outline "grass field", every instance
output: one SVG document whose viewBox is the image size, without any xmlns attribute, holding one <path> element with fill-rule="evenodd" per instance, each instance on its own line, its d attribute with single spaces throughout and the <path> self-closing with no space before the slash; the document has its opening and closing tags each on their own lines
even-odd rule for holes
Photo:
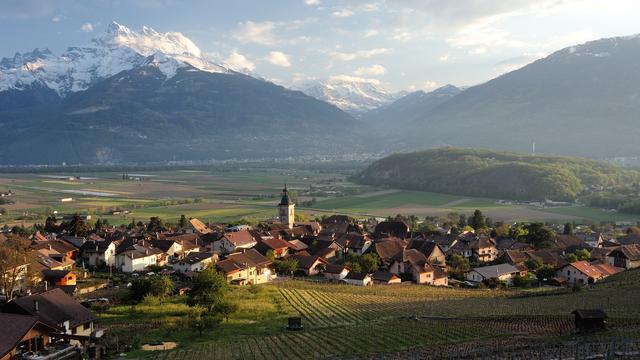
<svg viewBox="0 0 640 360">
<path fill-rule="evenodd" d="M 600 336 L 637 336 L 640 325 L 640 309 L 636 301 L 640 293 L 640 271 L 635 271 L 617 275 L 593 288 L 575 292 L 446 289 L 414 285 L 360 287 L 287 280 L 259 286 L 257 291 L 244 287 L 233 287 L 230 297 L 239 303 L 239 311 L 226 322 L 200 336 L 194 330 L 181 326 L 180 322 L 187 310 L 182 298 L 175 298 L 168 304 L 150 306 L 144 305 L 114 307 L 100 314 L 101 323 L 130 340 L 134 336 L 138 345 L 150 342 L 173 341 L 179 344 L 176 350 L 152 353 L 136 350 L 128 356 L 164 359 L 195 359 L 204 358 L 227 359 L 317 359 L 360 355 L 426 348 L 436 349 L 453 344 L 461 348 L 471 347 L 498 339 L 510 341 L 574 340 L 571 311 L 577 308 L 603 308 L 609 315 L 610 331 Z M 288 316 L 302 316 L 305 329 L 299 332 L 285 331 Z"/>
<path fill-rule="evenodd" d="M 17 203 L 10 205 L 0 205 L 7 213 L 0 216 L 0 223 L 13 225 L 42 223 L 47 215 L 56 211 L 60 214 L 87 213 L 107 220 L 113 224 L 129 223 L 133 220 L 145 220 L 152 216 L 159 216 L 170 222 L 175 222 L 182 214 L 206 221 L 222 222 L 237 221 L 242 218 L 252 221 L 264 220 L 275 216 L 274 207 L 284 183 L 300 194 L 300 202 L 316 198 L 317 202 L 310 208 L 298 207 L 298 212 L 313 218 L 325 214 L 339 213 L 362 217 L 384 217 L 398 214 L 423 216 L 440 216 L 451 212 L 470 213 L 475 209 L 480 209 L 495 220 L 522 221 L 565 221 L 590 222 L 639 220 L 639 216 L 611 213 L 598 209 L 582 207 L 570 207 L 542 209 L 519 205 L 500 205 L 494 200 L 424 192 L 374 188 L 350 183 L 344 174 L 304 170 L 258 169 L 239 169 L 232 171 L 197 170 L 155 171 L 140 174 L 146 181 L 123 181 L 120 172 L 37 174 L 0 174 L 0 191 L 12 190 L 17 194 L 9 198 Z M 132 214 L 112 216 L 109 211 L 117 208 L 129 210 Z M 72 197 L 74 201 L 62 203 L 59 199 Z M 82 176 L 70 181 L 69 176 Z"/>
</svg>

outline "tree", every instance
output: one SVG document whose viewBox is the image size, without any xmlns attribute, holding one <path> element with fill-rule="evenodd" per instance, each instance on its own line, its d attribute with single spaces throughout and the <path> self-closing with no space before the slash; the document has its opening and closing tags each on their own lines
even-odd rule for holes
<svg viewBox="0 0 640 360">
<path fill-rule="evenodd" d="M 574 253 L 567 255 L 567 260 L 570 264 L 571 263 L 575 262 L 579 260 L 577 255 Z"/>
<path fill-rule="evenodd" d="M 150 232 L 158 232 L 162 231 L 166 228 L 162 219 L 158 217 L 151 217 L 147 225 L 147 231 Z"/>
<path fill-rule="evenodd" d="M 465 258 L 457 254 L 452 254 L 448 262 L 448 272 L 450 276 L 456 279 L 461 280 L 465 280 L 465 274 L 471 269 L 470 262 Z"/>
<path fill-rule="evenodd" d="M 574 253 L 579 261 L 588 261 L 591 259 L 591 255 L 589 251 L 586 249 L 582 249 L 575 251 L 575 253 Z"/>
<path fill-rule="evenodd" d="M 173 293 L 174 289 L 174 285 L 172 279 L 167 275 L 162 275 L 160 276 L 153 276 L 150 280 L 148 291 L 148 294 L 158 297 L 162 299 L 168 296 Z"/>
<path fill-rule="evenodd" d="M 46 218 L 45 222 L 45 226 L 44 228 L 45 232 L 49 233 L 53 233 L 58 232 L 58 227 L 56 223 L 57 221 L 54 214 Z"/>
<path fill-rule="evenodd" d="M 469 220 L 469 224 L 473 229 L 478 230 L 486 227 L 487 226 L 486 222 L 486 218 L 483 214 L 479 209 L 476 209 L 473 214 L 470 218 Z"/>
<path fill-rule="evenodd" d="M 216 271 L 214 267 L 208 267 L 196 275 L 191 282 L 191 289 L 188 293 L 187 305 L 192 306 L 200 306 L 204 308 L 209 312 L 212 312 L 217 304 L 223 301 L 228 289 L 226 278 L 221 274 Z"/>
<path fill-rule="evenodd" d="M 525 241 L 530 244 L 539 249 L 542 248 L 546 248 L 552 246 L 555 242 L 556 236 L 555 232 L 547 227 L 541 223 L 532 223 L 526 226 L 527 231 L 527 235 L 525 237 Z"/>
<path fill-rule="evenodd" d="M 542 260 L 538 257 L 533 257 L 528 259 L 524 263 L 528 270 L 534 271 L 537 270 L 544 265 Z"/>
<path fill-rule="evenodd" d="M 178 226 L 179 228 L 183 228 L 187 226 L 188 222 L 184 214 L 182 214 L 178 222 Z"/>
<path fill-rule="evenodd" d="M 219 314 L 228 322 L 230 315 L 238 311 L 239 306 L 235 303 L 233 303 L 227 300 L 224 300 L 215 305 L 214 311 Z"/>
<path fill-rule="evenodd" d="M 21 281 L 27 281 L 31 278 L 30 273 L 30 266 L 35 260 L 29 247 L 30 243 L 27 239 L 11 234 L 6 241 L 0 243 L 0 291 L 6 295 L 8 300 L 13 299 L 15 291 Z"/>
<path fill-rule="evenodd" d="M 192 308 L 187 317 L 187 326 L 197 331 L 198 331 L 199 336 L 202 336 L 203 332 L 210 329 L 214 327 L 221 322 L 221 316 L 214 314 L 201 307 L 197 306 Z"/>
<path fill-rule="evenodd" d="M 381 263 L 380 259 L 377 254 L 373 253 L 369 253 L 360 257 L 360 264 L 362 272 L 369 273 L 376 272 L 379 268 Z"/>
<path fill-rule="evenodd" d="M 553 266 L 544 264 L 536 271 L 536 275 L 540 281 L 547 281 L 554 277 L 555 275 L 555 270 Z"/>
<path fill-rule="evenodd" d="M 66 231 L 75 236 L 82 237 L 87 236 L 89 230 L 85 221 L 79 214 L 75 214 L 72 218 L 68 223 L 63 223 L 63 227 Z"/>
<path fill-rule="evenodd" d="M 286 274 L 292 274 L 297 270 L 298 266 L 298 261 L 294 259 L 291 259 L 287 260 L 277 260 L 273 261 L 274 267 L 277 273 Z"/>
<path fill-rule="evenodd" d="M 102 229 L 103 225 L 102 221 L 101 219 L 97 219 L 97 220 L 94 226 L 94 230 L 96 231 L 100 231 Z"/>
<path fill-rule="evenodd" d="M 458 218 L 458 227 L 461 229 L 465 228 L 468 224 L 467 223 L 467 218 L 464 214 L 460 214 Z"/>
<path fill-rule="evenodd" d="M 573 235 L 574 233 L 574 227 L 573 223 L 569 222 L 568 222 L 564 225 L 563 234 L 568 235 Z"/>
<path fill-rule="evenodd" d="M 350 269 L 351 272 L 356 273 L 362 273 L 363 271 L 363 270 L 359 262 L 350 262 L 348 261 L 344 263 L 345 266 Z"/>
</svg>

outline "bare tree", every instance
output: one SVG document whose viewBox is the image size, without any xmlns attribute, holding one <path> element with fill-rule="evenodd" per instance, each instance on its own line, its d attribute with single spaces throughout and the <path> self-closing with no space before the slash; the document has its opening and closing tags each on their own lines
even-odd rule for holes
<svg viewBox="0 0 640 360">
<path fill-rule="evenodd" d="M 29 265 L 34 261 L 32 254 L 29 248 L 30 244 L 28 240 L 16 235 L 10 235 L 5 242 L 0 243 L 0 290 L 6 295 L 8 300 L 13 299 L 17 285 L 22 281 L 30 281 Z"/>
</svg>

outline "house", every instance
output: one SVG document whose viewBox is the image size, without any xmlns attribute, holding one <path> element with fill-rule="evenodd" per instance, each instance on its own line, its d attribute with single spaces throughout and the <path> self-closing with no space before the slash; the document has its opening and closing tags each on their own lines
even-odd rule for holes
<svg viewBox="0 0 640 360">
<path fill-rule="evenodd" d="M 481 236 L 470 243 L 469 247 L 471 248 L 474 258 L 481 262 L 492 262 L 497 258 L 498 252 L 497 248 L 495 246 L 495 241 L 487 237 Z"/>
<path fill-rule="evenodd" d="M 35 316 L 40 321 L 52 327 L 62 329 L 63 333 L 80 336 L 90 336 L 94 330 L 94 324 L 96 317 L 93 313 L 59 288 L 55 288 L 45 292 L 33 295 L 17 298 L 5 305 L 3 312 L 8 313 Z"/>
<path fill-rule="evenodd" d="M 446 273 L 439 266 L 430 264 L 426 256 L 416 249 L 407 249 L 409 250 L 404 250 L 400 257 L 394 259 L 389 268 L 389 272 L 396 275 L 401 276 L 404 274 L 410 274 L 414 282 L 418 284 L 422 284 L 440 286 L 448 285 L 448 279 Z"/>
<path fill-rule="evenodd" d="M 391 272 L 381 271 L 377 271 L 372 274 L 372 277 L 374 284 L 386 284 L 384 285 L 393 284 L 400 284 L 402 281 L 400 277 L 395 274 L 389 273 Z"/>
<path fill-rule="evenodd" d="M 77 278 L 76 274 L 68 270 L 43 270 L 42 273 L 43 277 L 43 281 L 47 282 L 48 285 L 53 286 L 76 286 Z"/>
<path fill-rule="evenodd" d="M 381 260 L 382 264 L 385 268 L 389 267 L 395 258 L 401 257 L 401 255 L 408 243 L 407 241 L 402 239 L 396 238 L 388 238 L 375 242 L 373 246 L 373 250 L 378 256 Z"/>
<path fill-rule="evenodd" d="M 219 271 L 223 272 L 228 282 L 239 285 L 252 284 L 258 284 L 265 283 L 272 280 L 275 276 L 268 267 L 272 262 L 254 249 L 249 249 L 242 253 L 236 253 L 228 255 L 226 259 L 217 262 L 216 267 Z"/>
<path fill-rule="evenodd" d="M 523 251 L 519 250 L 508 250 L 504 250 L 502 254 L 499 257 L 500 260 L 506 263 L 513 265 L 522 265 L 531 258 Z"/>
<path fill-rule="evenodd" d="M 308 276 L 312 276 L 317 275 L 323 271 L 325 267 L 328 263 L 325 259 L 317 256 L 299 254 L 295 254 L 287 257 L 288 260 L 296 260 L 298 265 L 298 270 L 302 272 Z"/>
<path fill-rule="evenodd" d="M 428 263 L 434 265 L 442 266 L 446 266 L 446 257 L 445 253 L 441 247 L 436 243 L 431 241 L 421 240 L 411 240 L 408 245 L 406 249 L 413 249 L 417 250 L 423 254 L 426 258 Z"/>
<path fill-rule="evenodd" d="M 161 250 L 151 247 L 146 247 L 135 243 L 132 247 L 116 255 L 116 266 L 121 272 L 131 273 L 139 271 L 143 271 L 146 267 L 153 265 L 162 265 L 166 260 L 166 255 Z"/>
<path fill-rule="evenodd" d="M 195 231 L 197 233 L 201 235 L 209 234 L 213 232 L 211 229 L 206 226 L 203 222 L 198 219 L 194 218 L 193 218 L 189 220 L 189 222 L 191 226 Z"/>
<path fill-rule="evenodd" d="M 617 271 L 607 264 L 591 264 L 586 261 L 576 261 L 565 266 L 556 271 L 556 276 L 565 278 L 568 284 L 581 284 L 581 285 L 594 283 L 603 279 L 616 272 Z"/>
<path fill-rule="evenodd" d="M 562 251 L 567 254 L 576 252 L 577 250 L 588 249 L 589 246 L 584 240 L 572 235 L 566 235 L 557 235 L 554 247 Z"/>
<path fill-rule="evenodd" d="M 373 281 L 372 277 L 370 274 L 349 272 L 342 281 L 347 284 L 360 286 L 364 286 L 371 285 Z"/>
<path fill-rule="evenodd" d="M 0 360 L 7 360 L 20 359 L 22 353 L 29 352 L 35 352 L 46 349 L 50 342 L 51 335 L 60 331 L 55 327 L 44 323 L 34 316 L 3 313 L 0 313 L 0 323 L 10 326 L 5 326 L 0 334 Z"/>
<path fill-rule="evenodd" d="M 630 269 L 640 268 L 640 244 L 630 244 L 628 245 L 623 245 L 616 248 L 609 252 L 606 258 L 608 264 L 619 268 Z"/>
<path fill-rule="evenodd" d="M 354 233 L 341 234 L 335 238 L 335 242 L 343 249 L 343 252 L 355 253 L 359 256 L 366 252 L 369 247 L 371 246 L 372 242 L 367 234 Z"/>
<path fill-rule="evenodd" d="M 467 275 L 467 280 L 479 283 L 491 279 L 495 279 L 506 282 L 509 285 L 511 285 L 514 277 L 518 275 L 522 276 L 526 276 L 526 271 L 522 271 L 511 264 L 498 264 L 500 265 L 495 265 L 473 268 Z"/>
<path fill-rule="evenodd" d="M 437 233 L 439 234 L 434 234 L 427 237 L 426 240 L 434 242 L 439 245 L 442 250 L 446 252 L 458 242 L 458 237 L 453 234 L 443 234 Z"/>
<path fill-rule="evenodd" d="M 290 246 L 289 242 L 286 241 L 279 237 L 270 237 L 266 238 L 262 238 L 256 246 L 256 250 L 266 256 L 267 252 L 271 251 L 275 258 L 283 258 L 288 254 Z"/>
<path fill-rule="evenodd" d="M 212 263 L 218 262 L 218 254 L 210 252 L 193 252 L 188 255 L 182 259 L 172 265 L 173 269 L 181 273 L 202 271 L 203 270 Z"/>
<path fill-rule="evenodd" d="M 257 245 L 257 241 L 253 236 L 248 230 L 241 230 L 241 231 L 225 233 L 223 237 L 216 241 L 212 245 L 214 252 L 218 252 L 222 254 L 228 254 L 245 249 L 250 249 Z"/>
<path fill-rule="evenodd" d="M 81 258 L 85 266 L 97 267 L 100 266 L 115 266 L 115 261 L 116 245 L 114 242 L 105 240 L 101 241 L 89 240 L 82 245 L 81 250 Z"/>
<path fill-rule="evenodd" d="M 333 264 L 329 263 L 326 264 L 323 272 L 326 279 L 339 281 L 344 279 L 350 271 L 350 269 L 343 265 Z"/>
<path fill-rule="evenodd" d="M 168 239 L 164 238 L 166 239 L 150 240 L 149 243 L 150 245 L 162 251 L 167 255 L 168 255 L 169 259 L 173 259 L 182 253 L 183 248 L 181 243 L 172 239 Z"/>
<path fill-rule="evenodd" d="M 386 237 L 396 237 L 401 239 L 405 239 L 409 237 L 410 233 L 410 228 L 405 222 L 401 221 L 383 221 L 376 225 L 374 232 L 374 238 L 378 239 Z"/>
</svg>

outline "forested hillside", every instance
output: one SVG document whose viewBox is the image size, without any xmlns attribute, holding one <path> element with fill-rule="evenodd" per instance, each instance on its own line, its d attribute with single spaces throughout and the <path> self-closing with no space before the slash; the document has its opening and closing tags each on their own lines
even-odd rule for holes
<svg viewBox="0 0 640 360">
<path fill-rule="evenodd" d="M 589 187 L 615 187 L 640 180 L 640 173 L 624 169 L 606 162 L 575 158 L 524 154 L 474 149 L 442 148 L 439 149 L 392 155 L 377 161 L 355 177 L 356 181 L 364 184 L 383 185 L 400 188 L 473 196 L 521 200 L 538 200 L 573 201 Z"/>
</svg>

